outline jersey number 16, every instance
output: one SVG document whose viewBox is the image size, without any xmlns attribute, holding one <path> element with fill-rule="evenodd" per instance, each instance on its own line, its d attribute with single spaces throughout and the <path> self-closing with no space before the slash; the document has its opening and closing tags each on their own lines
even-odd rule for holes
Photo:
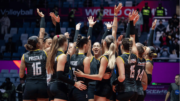
<svg viewBox="0 0 180 101">
<path fill-rule="evenodd" d="M 39 75 L 41 75 L 41 65 L 40 67 L 41 63 L 42 62 L 34 62 L 32 65 L 33 70 L 33 74 L 34 76 Z"/>
</svg>

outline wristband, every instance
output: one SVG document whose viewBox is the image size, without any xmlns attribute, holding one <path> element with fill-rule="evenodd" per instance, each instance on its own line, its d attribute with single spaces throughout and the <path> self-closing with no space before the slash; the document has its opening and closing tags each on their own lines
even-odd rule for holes
<svg viewBox="0 0 180 101">
<path fill-rule="evenodd" d="M 114 17 L 118 17 L 116 16 L 114 15 Z"/>
</svg>

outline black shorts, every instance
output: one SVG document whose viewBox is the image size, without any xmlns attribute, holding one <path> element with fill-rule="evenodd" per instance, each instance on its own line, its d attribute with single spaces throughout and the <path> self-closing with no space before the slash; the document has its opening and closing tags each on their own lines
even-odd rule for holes
<svg viewBox="0 0 180 101">
<path fill-rule="evenodd" d="M 132 97 L 133 99 L 133 97 L 135 94 L 135 92 L 118 92 L 116 96 L 116 99 L 122 101 L 129 101 Z"/>
<path fill-rule="evenodd" d="M 148 85 L 150 85 L 152 81 L 152 75 L 151 74 L 147 74 L 148 81 Z"/>
<path fill-rule="evenodd" d="M 88 101 L 88 89 L 81 91 L 78 89 L 74 87 L 73 87 L 70 92 L 69 95 L 69 101 Z"/>
<path fill-rule="evenodd" d="M 24 95 L 23 96 L 23 100 L 36 100 L 38 98 L 48 98 L 47 89 L 47 84 L 46 79 L 44 80 L 27 80 L 25 84 Z"/>
<path fill-rule="evenodd" d="M 116 101 L 116 93 L 113 92 L 110 98 L 110 100 L 115 101 Z"/>
<path fill-rule="evenodd" d="M 135 101 L 144 101 L 144 95 L 138 95 L 137 100 Z"/>
<path fill-rule="evenodd" d="M 138 93 L 136 91 L 133 96 L 130 100 L 133 101 L 139 101 L 137 100 L 138 96 Z"/>
<path fill-rule="evenodd" d="M 98 81 L 96 85 L 95 95 L 102 97 L 107 97 L 105 98 L 110 99 L 111 96 L 113 91 L 112 90 L 112 86 L 110 84 L 110 80 L 106 80 L 102 81 Z"/>
<path fill-rule="evenodd" d="M 94 99 L 94 96 L 96 85 L 94 85 L 90 84 L 88 87 L 88 99 Z"/>
<path fill-rule="evenodd" d="M 48 93 L 50 100 L 54 100 L 56 97 L 56 99 L 60 99 L 67 100 L 68 99 L 67 95 L 68 91 L 68 88 L 66 84 L 61 82 L 59 82 L 53 81 L 55 82 L 51 82 L 48 86 Z"/>
</svg>

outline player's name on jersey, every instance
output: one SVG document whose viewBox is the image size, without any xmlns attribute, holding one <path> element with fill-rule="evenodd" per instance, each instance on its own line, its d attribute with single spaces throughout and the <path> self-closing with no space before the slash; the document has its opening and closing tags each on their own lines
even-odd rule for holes
<svg viewBox="0 0 180 101">
<path fill-rule="evenodd" d="M 38 56 L 33 56 L 29 57 L 29 61 L 33 61 L 42 60 L 42 55 Z"/>
<path fill-rule="evenodd" d="M 70 61 L 70 64 L 74 66 L 77 66 L 78 61 Z"/>
<path fill-rule="evenodd" d="M 138 66 L 145 66 L 145 62 L 138 62 Z"/>
</svg>

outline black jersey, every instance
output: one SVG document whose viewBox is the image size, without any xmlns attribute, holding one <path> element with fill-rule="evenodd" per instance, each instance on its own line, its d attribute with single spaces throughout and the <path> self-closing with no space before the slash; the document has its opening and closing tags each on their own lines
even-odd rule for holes
<svg viewBox="0 0 180 101">
<path fill-rule="evenodd" d="M 34 50 L 36 51 L 32 51 L 26 52 L 23 56 L 23 58 L 25 62 L 25 64 L 27 68 L 27 75 L 26 79 L 46 79 L 46 63 L 47 55 L 45 51 L 39 50 Z"/>
<path fill-rule="evenodd" d="M 100 65 L 99 59 L 98 61 L 94 56 L 93 56 L 90 63 L 90 74 L 97 74 L 98 73 L 98 69 Z"/>
<path fill-rule="evenodd" d="M 136 70 L 135 68 L 137 64 L 137 56 L 135 54 L 131 54 L 130 64 L 128 63 L 129 53 L 124 53 L 126 54 L 123 54 L 117 58 L 121 58 L 123 60 L 125 69 L 125 79 L 123 83 L 124 87 L 124 92 L 134 91 L 138 90 L 136 88 L 136 84 L 135 71 L 136 73 L 135 69 Z M 118 87 L 119 86 L 121 85 L 117 85 L 117 88 L 117 89 L 121 87 Z M 119 74 L 117 71 L 117 78 L 119 75 Z M 118 72 L 118 70 L 117 65 L 116 68 Z"/>
<path fill-rule="evenodd" d="M 64 52 L 60 50 L 59 49 L 56 55 L 55 60 L 55 61 L 53 69 L 54 69 L 54 72 L 51 79 L 51 83 L 53 81 L 59 81 L 57 78 L 56 74 L 57 68 L 57 60 L 60 55 L 64 54 Z M 66 77 L 67 75 L 67 74 L 69 71 L 69 66 L 67 62 L 66 63 L 64 69 L 63 75 L 64 74 Z"/>
<path fill-rule="evenodd" d="M 99 69 L 98 71 L 98 69 L 100 65 L 99 59 L 98 61 L 94 56 L 93 56 L 90 63 L 90 74 L 98 74 Z M 96 81 L 91 81 L 93 82 L 89 82 L 89 84 L 96 84 Z"/>
<path fill-rule="evenodd" d="M 149 59 L 146 59 L 146 62 L 150 62 L 153 66 L 153 61 Z"/>
<path fill-rule="evenodd" d="M 84 72 L 84 67 L 83 62 L 86 56 L 83 54 L 79 53 L 77 56 L 76 54 L 72 55 L 72 56 L 70 60 L 70 66 L 73 72 L 76 71 L 78 70 L 76 69 L 82 70 L 80 71 Z M 88 82 L 85 82 L 85 78 L 80 77 L 76 77 L 76 75 L 73 75 L 74 82 L 75 81 L 84 81 L 84 82 L 87 86 Z"/>
<path fill-rule="evenodd" d="M 135 72 L 136 70 L 135 74 L 136 82 L 137 86 L 142 86 L 141 83 L 141 79 L 142 81 L 143 74 L 145 70 L 146 61 L 143 57 L 142 59 L 138 58 L 137 63 L 138 63 L 135 68 L 136 69 Z"/>
<path fill-rule="evenodd" d="M 114 70 L 109 68 L 109 67 L 107 67 L 105 73 L 110 73 Z M 108 55 L 104 55 L 100 57 L 100 62 L 103 56 L 104 57 L 108 60 L 106 61 L 109 61 L 109 56 Z M 98 71 L 99 73 L 99 70 L 100 66 L 99 66 Z"/>
</svg>

